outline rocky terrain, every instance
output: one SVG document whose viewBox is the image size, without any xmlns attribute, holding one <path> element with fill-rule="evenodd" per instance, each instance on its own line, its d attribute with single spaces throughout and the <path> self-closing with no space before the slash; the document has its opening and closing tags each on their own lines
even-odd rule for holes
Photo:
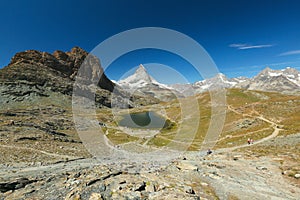
<svg viewBox="0 0 300 200">
<path fill-rule="evenodd" d="M 261 199 L 265 198 L 270 199 L 297 199 L 300 193 L 299 182 L 293 176 L 298 177 L 299 173 L 289 177 L 284 176 L 287 172 L 280 169 L 281 163 L 284 159 L 283 155 L 274 156 L 270 157 L 265 155 L 257 157 L 250 149 L 247 153 L 241 152 L 233 152 L 223 149 L 208 156 L 201 152 L 186 153 L 168 165 L 161 166 L 158 170 L 150 171 L 146 168 L 128 172 L 128 168 L 123 166 L 122 163 L 114 163 L 110 165 L 104 165 L 96 159 L 84 159 L 58 163 L 50 165 L 24 166 L 2 166 L 0 189 L 1 189 L 0 198 L 11 199 Z M 293 142 L 299 147 L 299 145 L 293 141 L 299 140 L 299 134 L 282 138 L 271 141 L 272 145 L 279 147 L 283 145 L 291 146 Z M 284 161 L 289 165 L 292 161 Z M 135 165 L 134 161 L 130 164 Z"/>
<path fill-rule="evenodd" d="M 64 98 L 72 97 L 73 91 L 73 85 L 79 70 L 80 70 L 80 78 L 82 78 L 83 86 L 78 85 L 83 90 L 90 85 L 97 85 L 97 90 L 95 95 L 95 99 L 98 106 L 102 106 L 111 107 L 111 93 L 118 94 L 120 101 L 129 101 L 129 107 L 133 107 L 135 104 L 147 104 L 156 103 L 157 100 L 140 96 L 131 95 L 131 99 L 128 99 L 127 94 L 121 90 L 118 89 L 106 76 L 103 72 L 99 59 L 94 56 L 90 55 L 85 51 L 79 47 L 75 47 L 69 52 L 56 51 L 52 54 L 45 52 L 41 52 L 34 50 L 30 50 L 18 53 L 12 58 L 8 66 L 0 70 L 0 80 L 1 104 L 7 104 L 17 102 L 21 102 L 25 100 L 30 101 L 42 97 L 50 97 L 51 99 L 53 93 L 59 93 L 65 95 Z"/>
<path fill-rule="evenodd" d="M 158 98 L 165 93 L 170 94 L 169 87 L 161 85 L 151 78 L 141 66 L 137 72 L 143 79 L 139 81 L 139 75 L 128 78 L 124 85 L 131 89 L 130 84 L 137 82 L 136 92 L 127 98 L 128 92 L 113 83 L 105 76 L 99 77 L 103 72 L 99 60 L 93 56 L 88 61 L 88 66 L 94 66 L 91 71 L 79 70 L 88 54 L 83 50 L 77 47 L 68 52 L 57 51 L 52 54 L 32 50 L 16 54 L 8 66 L 0 70 L 0 151 L 0 199 L 64 199 L 68 200 L 125 199 L 297 199 L 300 195 L 300 123 L 300 96 L 280 93 L 249 90 L 250 86 L 243 89 L 227 89 L 226 94 L 227 103 L 225 106 L 226 116 L 223 128 L 209 156 L 201 147 L 212 119 L 212 107 L 221 105 L 211 105 L 211 93 L 203 91 L 193 97 L 199 106 L 198 110 L 189 102 L 185 107 L 187 115 L 182 115 L 182 101 L 190 102 L 192 97 L 177 99 L 170 98 L 167 102 L 158 102 Z M 137 149 L 148 150 L 167 149 L 170 142 L 181 144 L 191 139 L 188 151 L 182 151 L 170 161 L 160 162 L 145 159 L 142 163 L 136 158 L 129 161 L 111 158 L 111 162 L 106 162 L 94 156 L 87 150 L 79 136 L 74 122 L 72 108 L 72 93 L 77 73 L 81 73 L 83 82 L 97 86 L 95 99 L 97 103 L 96 112 L 99 126 L 115 148 L 120 148 L 128 151 Z M 128 112 L 136 113 L 147 110 L 155 112 L 166 118 L 173 125 L 160 130 L 144 130 L 118 126 L 116 115 Z M 249 81 L 245 79 L 228 80 L 222 74 L 217 77 L 198 84 L 199 88 L 209 84 L 221 85 L 225 81 L 229 86 L 241 84 L 248 85 Z M 275 75 L 273 70 L 267 70 L 257 77 L 259 85 L 266 80 L 275 80 L 267 77 L 284 77 L 292 78 L 291 73 L 297 72 L 290 69 Z M 188 138 L 188 133 L 195 122 L 193 115 L 201 113 L 198 126 L 194 138 Z M 132 109 L 111 108 L 111 95 L 117 90 L 118 100 L 123 107 Z M 142 87 L 150 87 L 153 92 L 160 91 L 158 96 L 146 94 Z M 181 137 L 175 136 L 182 124 L 184 125 Z M 249 146 L 246 141 L 250 136 L 255 142 Z"/>
</svg>

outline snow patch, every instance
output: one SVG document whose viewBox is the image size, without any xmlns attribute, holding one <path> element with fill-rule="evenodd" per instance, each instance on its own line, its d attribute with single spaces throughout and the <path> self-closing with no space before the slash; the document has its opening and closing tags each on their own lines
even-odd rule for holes
<svg viewBox="0 0 300 200">
<path fill-rule="evenodd" d="M 268 75 L 272 77 L 274 77 L 282 75 L 282 73 L 276 72 L 268 72 Z"/>
<path fill-rule="evenodd" d="M 211 87 L 212 84 L 206 84 L 208 85 L 203 85 L 202 84 L 201 89 L 205 90 Z"/>
<path fill-rule="evenodd" d="M 298 86 L 300 86 L 300 83 L 294 79 L 289 78 L 288 76 L 287 79 L 292 82 Z"/>
<path fill-rule="evenodd" d="M 164 84 L 160 83 L 154 79 L 154 78 L 149 75 L 143 65 L 140 65 L 138 69 L 135 72 L 135 73 L 124 79 L 119 81 L 118 83 L 122 86 L 125 86 L 135 88 L 140 88 L 144 87 L 148 85 L 156 85 L 161 88 L 166 89 L 172 90 L 172 88 Z"/>
</svg>

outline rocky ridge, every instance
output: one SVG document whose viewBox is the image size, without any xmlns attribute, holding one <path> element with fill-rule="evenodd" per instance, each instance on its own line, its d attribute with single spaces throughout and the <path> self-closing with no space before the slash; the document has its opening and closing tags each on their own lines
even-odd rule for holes
<svg viewBox="0 0 300 200">
<path fill-rule="evenodd" d="M 293 68 L 288 67 L 288 68 L 281 70 L 273 70 L 269 68 L 267 68 L 262 71 L 256 76 L 249 80 L 241 83 L 241 84 L 236 85 L 236 87 L 244 88 L 250 90 L 254 90 L 269 91 L 273 92 L 292 93 L 299 93 L 300 89 L 300 72 L 297 70 Z"/>
<path fill-rule="evenodd" d="M 115 87 L 115 84 L 106 77 L 101 66 L 100 61 L 97 57 L 90 55 L 85 51 L 78 47 L 74 47 L 68 52 L 56 51 L 52 54 L 46 52 L 42 52 L 34 50 L 30 50 L 18 53 L 12 58 L 8 66 L 0 70 L 0 86 L 1 98 L 0 102 L 6 104 L 6 103 L 26 100 L 31 101 L 36 98 L 43 97 L 51 97 L 53 93 L 59 93 L 71 97 L 73 92 L 73 86 L 80 69 L 80 81 L 83 83 L 82 90 L 87 90 L 89 85 L 95 84 L 98 87 L 95 95 L 96 103 L 100 106 L 111 107 L 111 93 L 113 92 L 119 96 L 118 100 L 126 102 L 129 98 L 129 105 L 126 107 L 132 107 L 136 104 L 145 104 L 158 102 L 154 99 L 144 98 L 140 96 L 127 97 L 128 95 L 117 87 Z"/>
<path fill-rule="evenodd" d="M 287 67 L 286 69 L 280 70 L 274 70 L 267 68 L 262 71 L 256 76 L 252 78 L 240 77 L 228 79 L 225 75 L 220 73 L 213 77 L 208 79 L 196 82 L 192 84 L 176 84 L 170 86 L 177 91 L 186 95 L 191 95 L 221 88 L 238 88 L 250 90 L 254 90 L 272 92 L 277 92 L 291 94 L 299 94 L 300 90 L 300 72 L 293 68 Z"/>
<path fill-rule="evenodd" d="M 79 47 L 75 47 L 69 52 L 56 51 L 52 54 L 46 52 L 42 52 L 34 50 L 28 50 L 24 52 L 17 53 L 11 60 L 8 66 L 1 70 L 1 74 L 0 78 L 1 82 L 14 82 L 19 81 L 28 82 L 38 86 L 48 88 L 56 92 L 58 91 L 65 94 L 72 94 L 72 83 L 75 79 L 79 69 L 88 55 L 88 53 Z M 87 59 L 91 68 L 91 72 L 86 72 L 86 76 L 94 80 L 98 79 L 99 81 L 98 86 L 112 92 L 114 88 L 113 83 L 103 74 L 103 70 L 101 67 L 99 59 L 93 56 L 89 56 Z M 100 72 L 96 71 L 100 68 Z"/>
<path fill-rule="evenodd" d="M 250 90 L 254 90 L 272 92 L 278 92 L 290 94 L 299 94 L 300 90 L 300 72 L 293 68 L 288 67 L 282 70 L 273 70 L 268 67 L 262 71 L 256 76 L 252 78 L 242 77 L 231 78 L 227 78 L 224 74 L 220 73 L 213 77 L 190 84 L 179 84 L 165 85 L 156 81 L 153 77 L 152 78 L 141 64 L 140 66 L 134 74 L 124 79 L 117 82 L 121 87 L 127 90 L 131 91 L 140 92 L 149 95 L 154 96 L 162 100 L 167 100 L 163 97 L 171 97 L 173 92 L 173 96 L 181 97 L 186 96 L 190 96 L 208 91 L 227 88 L 238 88 Z"/>
</svg>

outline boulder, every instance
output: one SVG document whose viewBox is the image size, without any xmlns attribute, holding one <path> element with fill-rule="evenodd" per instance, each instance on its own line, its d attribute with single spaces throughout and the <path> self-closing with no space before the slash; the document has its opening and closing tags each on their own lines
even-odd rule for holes
<svg viewBox="0 0 300 200">
<path fill-rule="evenodd" d="M 197 166 L 194 164 L 190 162 L 186 161 L 179 161 L 176 165 L 177 168 L 181 170 L 187 170 L 198 171 L 198 166 Z"/>
<path fill-rule="evenodd" d="M 191 186 L 184 186 L 184 189 L 185 193 L 191 194 L 195 194 L 195 192 Z"/>
<path fill-rule="evenodd" d="M 299 179 L 300 178 L 300 174 L 296 174 L 293 176 L 297 179 Z"/>
<path fill-rule="evenodd" d="M 0 183 L 0 192 L 4 193 L 11 190 L 15 190 L 18 189 L 23 188 L 27 185 L 37 181 L 38 180 L 30 180 L 27 178 L 18 178 L 20 179 L 16 179 L 15 181 Z"/>
<path fill-rule="evenodd" d="M 90 200 L 102 200 L 103 199 L 101 194 L 97 193 L 92 193 L 89 199 Z"/>
</svg>

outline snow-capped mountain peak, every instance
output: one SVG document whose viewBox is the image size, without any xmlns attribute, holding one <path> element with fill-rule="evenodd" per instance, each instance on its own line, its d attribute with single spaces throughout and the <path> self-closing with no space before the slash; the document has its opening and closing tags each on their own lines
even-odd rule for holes
<svg viewBox="0 0 300 200">
<path fill-rule="evenodd" d="M 297 78 L 299 76 L 300 78 L 300 74 L 299 71 L 294 68 L 288 67 L 284 69 L 280 70 L 275 70 L 271 69 L 268 67 L 266 68 L 259 73 L 256 77 L 271 77 L 284 76 L 292 78 Z"/>
<path fill-rule="evenodd" d="M 253 78 L 251 80 L 246 87 L 247 89 L 254 90 L 274 91 L 290 93 L 292 92 L 299 91 L 300 83 L 300 75 L 299 71 L 293 68 L 288 67 L 288 68 L 280 70 L 275 70 L 268 68 L 266 68 Z"/>
<path fill-rule="evenodd" d="M 122 86 L 127 86 L 131 88 L 137 88 L 144 87 L 147 85 L 156 85 L 162 88 L 171 89 L 171 88 L 164 84 L 160 83 L 153 78 L 153 77 L 149 75 L 145 67 L 141 64 L 140 64 L 138 68 L 135 72 L 135 73 L 128 77 L 124 79 L 119 81 L 118 84 Z"/>
<path fill-rule="evenodd" d="M 204 81 L 199 81 L 194 84 L 196 86 L 204 87 L 204 89 L 210 89 L 211 86 L 216 87 L 230 87 L 236 85 L 237 83 L 239 83 L 232 79 L 229 80 L 224 74 L 220 73 L 217 74 L 217 75 L 211 78 L 203 80 Z"/>
<path fill-rule="evenodd" d="M 144 85 L 150 84 L 152 83 L 154 79 L 148 74 L 144 66 L 141 64 L 135 72 L 135 73 L 122 80 L 118 81 L 119 85 L 124 86 L 129 86 L 130 84 L 130 87 L 137 88 L 141 86 L 146 86 Z"/>
<path fill-rule="evenodd" d="M 136 71 L 136 73 L 147 73 L 147 71 L 143 65 L 141 63 Z"/>
<path fill-rule="evenodd" d="M 145 67 L 141 64 L 135 72 L 135 73 L 126 78 L 122 80 L 118 81 L 118 85 L 125 89 L 129 91 L 133 91 L 138 92 L 149 94 L 159 99 L 164 100 L 174 98 L 174 93 L 172 88 L 155 80 L 152 76 L 149 75 Z"/>
<path fill-rule="evenodd" d="M 148 82 L 152 82 L 153 78 L 150 76 L 145 68 L 142 64 L 140 64 L 134 75 L 135 75 L 135 78 L 143 79 Z"/>
<path fill-rule="evenodd" d="M 211 78 L 196 82 L 192 86 L 193 90 L 197 93 L 199 93 L 220 88 L 242 88 L 251 90 L 273 91 L 278 92 L 291 93 L 300 92 L 300 72 L 296 69 L 288 67 L 288 68 L 281 70 L 273 70 L 268 67 L 263 70 L 256 76 L 252 78 L 240 77 L 228 79 L 225 75 L 220 73 L 215 76 Z M 177 85 L 173 87 L 178 91 L 182 92 L 186 90 L 185 87 L 179 86 Z"/>
<path fill-rule="evenodd" d="M 300 72 L 296 69 L 288 67 L 288 68 L 280 70 L 273 70 L 268 67 L 261 71 L 259 74 L 252 78 L 241 77 L 231 78 L 227 78 L 224 74 L 220 73 L 215 75 L 214 77 L 199 81 L 192 84 L 176 84 L 169 86 L 160 83 L 150 76 L 144 66 L 140 65 L 134 74 L 130 76 L 125 79 L 118 82 L 117 84 L 126 89 L 133 91 L 137 91 L 141 92 L 145 94 L 149 94 L 160 99 L 165 99 L 175 95 L 173 94 L 186 96 L 193 95 L 197 93 L 201 93 L 206 91 L 218 89 L 223 88 L 242 88 L 250 90 L 256 90 L 269 91 L 289 93 L 295 93 L 300 92 Z"/>
</svg>

